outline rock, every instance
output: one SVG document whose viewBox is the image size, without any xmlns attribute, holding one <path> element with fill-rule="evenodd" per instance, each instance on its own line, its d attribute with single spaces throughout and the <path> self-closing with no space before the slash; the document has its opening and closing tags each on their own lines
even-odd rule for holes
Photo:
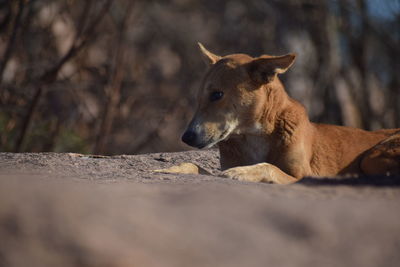
<svg viewBox="0 0 400 267">
<path fill-rule="evenodd" d="M 200 266 L 377 266 L 398 266 L 400 259 L 400 212 L 400 177 L 348 178 L 344 179 L 332 178 L 319 179 L 307 178 L 301 183 L 285 186 L 235 181 L 210 175 L 155 173 L 151 170 L 167 168 L 183 162 L 193 162 L 213 174 L 219 174 L 218 155 L 216 151 L 191 151 L 187 152 L 104 157 L 76 156 L 53 153 L 0 153 L 0 266 L 20 267 L 25 266 Z"/>
</svg>

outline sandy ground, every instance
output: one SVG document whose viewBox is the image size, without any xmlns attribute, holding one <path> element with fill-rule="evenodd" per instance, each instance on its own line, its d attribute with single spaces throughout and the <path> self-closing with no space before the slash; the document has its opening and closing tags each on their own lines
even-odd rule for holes
<svg viewBox="0 0 400 267">
<path fill-rule="evenodd" d="M 194 162 L 214 174 L 219 174 L 217 151 L 191 151 L 178 153 L 163 153 L 133 156 L 95 157 L 53 153 L 27 154 L 0 153 L 0 266 L 177 266 L 354 266 L 400 266 L 400 177 L 385 177 L 340 179 L 328 178 L 323 179 L 307 178 L 301 183 L 285 186 L 234 181 L 216 176 L 163 174 L 150 171 L 185 162 Z"/>
</svg>

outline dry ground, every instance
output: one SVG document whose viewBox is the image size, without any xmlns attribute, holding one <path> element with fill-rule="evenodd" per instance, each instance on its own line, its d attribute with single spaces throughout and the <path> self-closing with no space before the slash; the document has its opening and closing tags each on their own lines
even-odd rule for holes
<svg viewBox="0 0 400 267">
<path fill-rule="evenodd" d="M 197 163 L 214 174 L 218 174 L 218 156 L 216 151 L 192 151 L 177 153 L 163 153 L 133 156 L 95 157 L 53 153 L 33 154 L 0 153 L 0 266 L 22 267 L 29 266 L 224 266 L 333 266 L 400 266 L 400 177 L 378 177 L 367 179 L 321 179 L 307 178 L 302 183 L 286 186 L 240 182 L 214 176 L 162 174 L 149 171 L 184 162 Z"/>
</svg>

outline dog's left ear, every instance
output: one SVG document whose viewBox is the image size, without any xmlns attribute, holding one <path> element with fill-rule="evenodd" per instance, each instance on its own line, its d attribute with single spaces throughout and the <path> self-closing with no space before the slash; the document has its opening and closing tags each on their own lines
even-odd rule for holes
<svg viewBox="0 0 400 267">
<path fill-rule="evenodd" d="M 199 48 L 203 55 L 203 57 L 207 64 L 214 64 L 221 59 L 221 57 L 217 55 L 214 54 L 206 49 L 202 44 L 198 42 L 198 44 Z"/>
<path fill-rule="evenodd" d="M 294 63 L 296 55 L 294 54 L 289 54 L 281 56 L 262 56 L 253 60 L 253 61 L 248 64 L 247 69 L 251 78 L 256 82 L 260 84 L 264 84 L 265 83 L 270 82 L 274 79 L 277 74 L 281 74 L 287 71 L 291 66 Z"/>
</svg>

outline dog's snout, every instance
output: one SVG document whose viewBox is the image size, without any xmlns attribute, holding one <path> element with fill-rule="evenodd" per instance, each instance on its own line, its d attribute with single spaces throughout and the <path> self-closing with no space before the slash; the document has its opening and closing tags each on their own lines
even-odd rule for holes
<svg viewBox="0 0 400 267">
<path fill-rule="evenodd" d="M 196 138 L 197 136 L 195 132 L 190 130 L 188 130 L 183 134 L 182 139 L 182 141 L 187 144 L 191 146 L 194 146 L 195 144 Z"/>
</svg>

